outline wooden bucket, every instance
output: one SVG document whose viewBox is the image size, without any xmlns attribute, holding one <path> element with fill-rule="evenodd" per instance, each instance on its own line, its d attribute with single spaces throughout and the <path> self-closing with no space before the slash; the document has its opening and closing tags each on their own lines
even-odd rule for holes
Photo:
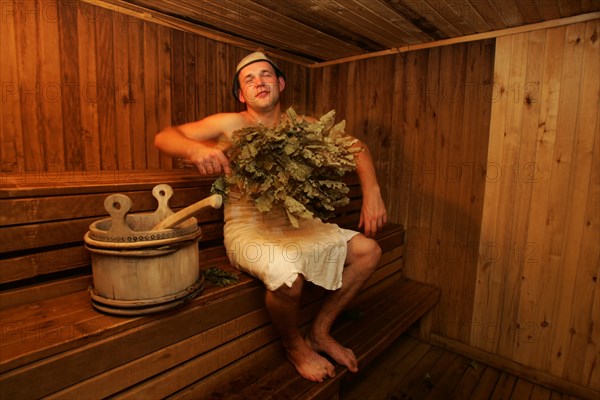
<svg viewBox="0 0 600 400">
<path fill-rule="evenodd" d="M 86 247 L 92 255 L 93 284 L 89 290 L 93 306 L 100 311 L 120 315 L 141 315 L 166 310 L 180 305 L 198 295 L 203 286 L 203 277 L 199 269 L 198 242 L 202 234 L 195 218 L 190 218 L 174 228 L 155 231 L 150 229 L 158 222 L 173 213 L 168 207 L 168 199 L 172 194 L 172 189 L 166 185 L 158 185 L 153 192 L 159 201 L 159 208 L 153 213 L 126 215 L 131 207 L 131 200 L 125 195 L 110 195 L 105 202 L 105 207 L 112 217 L 92 223 L 84 238 Z"/>
</svg>

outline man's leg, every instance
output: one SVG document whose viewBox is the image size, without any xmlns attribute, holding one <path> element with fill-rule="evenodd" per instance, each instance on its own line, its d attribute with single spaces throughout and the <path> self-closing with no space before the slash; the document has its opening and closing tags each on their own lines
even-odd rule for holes
<svg viewBox="0 0 600 400">
<path fill-rule="evenodd" d="M 381 249 L 375 240 L 368 238 L 361 234 L 353 237 L 348 243 L 348 249 L 346 259 L 346 266 L 342 275 L 342 287 L 329 295 L 324 302 L 306 339 L 309 346 L 318 352 L 323 352 L 327 354 L 339 363 L 347 367 L 351 371 L 355 373 L 358 369 L 358 362 L 352 350 L 344 347 L 332 338 L 330 331 L 335 319 L 357 294 L 365 282 L 377 268 L 381 255 Z"/>
<path fill-rule="evenodd" d="M 287 353 L 288 358 L 295 367 L 301 376 L 312 381 L 320 382 L 328 376 L 331 377 L 335 376 L 334 367 L 328 360 L 318 354 L 310 347 L 304 339 L 299 329 L 298 315 L 303 283 L 303 278 L 298 276 L 291 288 L 285 285 L 274 291 L 266 291 L 265 303 L 273 324 L 275 328 L 282 338 L 283 345 Z"/>
</svg>

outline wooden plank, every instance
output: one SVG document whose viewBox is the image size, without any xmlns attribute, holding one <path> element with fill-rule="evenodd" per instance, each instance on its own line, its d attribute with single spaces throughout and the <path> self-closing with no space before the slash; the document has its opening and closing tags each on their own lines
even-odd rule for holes
<svg viewBox="0 0 600 400">
<path fill-rule="evenodd" d="M 21 225 L 4 228 L 0 231 L 0 239 L 3 244 L 1 248 L 3 252 L 9 252 L 33 249 L 43 247 L 61 245 L 75 243 L 81 243 L 85 234 L 89 231 L 89 225 L 99 219 L 95 217 L 93 218 L 86 218 L 56 222 L 51 222 L 40 224 Z M 220 223 L 215 223 L 214 228 L 207 224 L 203 227 L 202 240 L 210 240 L 222 237 L 222 232 L 218 232 L 217 228 L 223 225 Z"/>
<path fill-rule="evenodd" d="M 147 143 L 148 138 L 146 133 L 145 124 L 146 117 L 145 100 L 146 96 L 154 96 L 155 93 L 145 94 L 144 77 L 146 73 L 144 69 L 144 41 L 145 43 L 144 30 L 146 23 L 138 20 L 132 19 L 123 24 L 127 26 L 128 56 L 129 60 L 127 73 L 128 79 L 128 96 L 129 118 L 130 124 L 129 128 L 131 141 L 131 169 L 139 170 L 148 168 L 147 157 L 147 153 L 151 146 L 153 140 Z"/>
<path fill-rule="evenodd" d="M 562 57 L 565 39 L 565 33 L 564 28 L 556 28 L 546 31 L 546 45 L 544 51 L 543 74 L 543 80 L 540 85 L 540 110 L 536 140 L 535 167 L 538 181 L 531 197 L 531 204 L 532 210 L 530 214 L 527 241 L 537 253 L 535 259 L 539 265 L 539 270 L 535 271 L 536 263 L 532 263 L 528 265 L 531 275 L 538 274 L 536 285 L 531 288 L 527 282 L 524 289 L 528 290 L 535 302 L 522 310 L 522 321 L 535 321 L 536 340 L 525 342 L 521 340 L 522 345 L 530 348 L 516 355 L 516 359 L 540 369 L 546 364 L 551 351 L 548 345 L 549 341 L 550 329 L 537 329 L 538 324 L 543 328 L 548 328 L 547 322 L 551 316 L 553 304 L 553 298 L 543 293 L 555 293 L 558 277 L 556 269 L 548 268 L 550 263 L 546 239 L 551 191 L 551 177 L 554 153 L 556 142 L 556 133 L 559 110 L 560 88 L 560 77 L 562 66 Z M 525 328 L 522 335 L 530 334 Z M 531 309 L 531 315 L 526 311 Z"/>
<path fill-rule="evenodd" d="M 65 162 L 65 138 L 64 138 L 61 97 L 63 89 L 61 85 L 61 75 L 60 56 L 56 57 L 61 53 L 58 24 L 50 18 L 40 18 L 38 22 L 38 58 L 40 63 L 37 76 L 41 86 L 39 106 L 41 123 L 39 127 L 42 141 L 43 157 L 40 168 L 45 171 L 62 171 L 66 169 Z"/>
<path fill-rule="evenodd" d="M 90 256 L 83 246 L 74 246 L 70 247 L 39 252 L 31 255 L 17 256 L 0 260 L 0 283 L 4 284 L 38 276 L 81 267 L 90 265 Z"/>
<path fill-rule="evenodd" d="M 111 140 L 115 140 L 114 169 L 125 170 L 134 170 L 132 150 L 133 140 L 131 136 L 131 127 L 132 123 L 130 113 L 131 108 L 130 105 L 133 99 L 133 87 L 129 77 L 129 21 L 127 18 L 125 23 L 119 14 L 113 13 L 112 40 L 113 43 L 112 48 L 114 63 L 113 69 L 111 72 L 111 77 L 114 90 L 112 102 L 114 104 L 115 116 L 113 132 L 111 132 Z"/>
<path fill-rule="evenodd" d="M 390 145 L 391 149 L 390 170 L 379 179 L 387 179 L 381 183 L 388 187 L 388 198 L 384 199 L 385 202 L 389 220 L 400 223 L 406 222 L 400 216 L 407 215 L 407 209 L 408 203 L 405 196 L 401 196 L 400 193 L 409 193 L 406 188 L 408 181 L 403 173 L 404 157 L 404 144 L 402 138 L 402 130 L 403 114 L 400 112 L 393 112 L 392 117 L 391 124 L 393 128 Z M 404 81 L 405 57 L 401 55 L 395 55 L 394 60 L 393 91 L 391 103 L 394 110 L 404 110 L 404 104 L 406 100 L 404 93 Z"/>
<path fill-rule="evenodd" d="M 172 31 L 171 36 L 171 57 L 170 61 L 171 65 L 171 112 L 171 120 L 173 125 L 179 125 L 188 122 L 185 113 L 186 109 L 185 106 L 186 102 L 185 93 L 186 79 L 185 72 L 184 33 L 180 31 Z"/>
<path fill-rule="evenodd" d="M 94 24 L 98 54 L 103 56 L 96 58 L 97 86 L 99 90 L 97 107 L 98 119 L 100 166 L 99 170 L 118 170 L 117 145 L 115 131 L 117 129 L 115 125 L 117 121 L 116 110 L 115 70 L 114 41 L 113 36 L 114 32 L 115 14 L 104 11 L 101 16 L 103 24 Z"/>
<path fill-rule="evenodd" d="M 23 86 L 19 76 L 24 72 L 19 68 L 22 64 L 18 57 L 22 57 L 17 38 L 17 32 L 19 28 L 17 21 L 18 13 L 8 10 L 0 27 L 0 34 L 2 38 L 3 55 L 0 60 L 0 78 L 3 82 L 2 95 L 2 106 L 0 112 L 0 158 L 1 162 L 0 172 L 5 173 L 25 171 L 23 154 L 24 154 L 21 102 L 21 94 Z"/>
<path fill-rule="evenodd" d="M 22 224 L 29 224 L 60 220 L 64 220 L 95 216 L 104 218 L 110 216 L 104 207 L 104 201 L 112 192 L 93 194 L 85 194 L 82 189 L 81 194 L 75 195 L 11 199 L 0 199 L 0 207 L 7 210 L 11 210 L 10 214 L 0 214 L 0 226 L 6 226 Z M 210 195 L 210 186 L 189 188 L 175 188 L 174 193 L 169 202 L 169 206 L 173 209 L 190 205 Z M 156 210 L 158 206 L 157 200 L 153 196 L 150 189 L 136 191 L 117 191 L 129 197 L 132 201 L 131 213 Z"/>
<path fill-rule="evenodd" d="M 186 122 L 198 120 L 199 119 L 196 113 L 198 98 L 199 86 L 197 80 L 196 65 L 198 65 L 196 46 L 196 36 L 189 34 L 184 34 L 183 41 L 183 47 L 184 53 L 183 58 L 184 76 L 184 89 L 182 98 L 185 99 L 185 120 Z"/>
<path fill-rule="evenodd" d="M 528 135 L 527 132 L 537 132 L 539 128 L 542 101 L 539 89 L 542 81 L 544 68 L 543 63 L 546 44 L 546 31 L 536 31 L 528 34 L 528 54 L 524 61 L 527 65 L 526 78 L 518 84 L 523 97 L 518 97 L 522 105 L 521 137 L 520 152 L 517 160 L 510 166 L 508 179 L 514 180 L 517 184 L 517 190 L 513 215 L 514 221 L 510 245 L 505 257 L 509 259 L 510 267 L 518 271 L 518 285 L 515 289 L 518 293 L 519 299 L 513 314 L 517 322 L 515 332 L 516 338 L 511 339 L 513 348 L 512 359 L 518 359 L 529 354 L 538 344 L 537 339 L 533 339 L 534 323 L 530 312 L 534 310 L 539 294 L 536 289 L 539 284 L 542 265 L 538 256 L 533 256 L 537 243 L 530 241 L 531 215 L 541 213 L 542 205 L 534 200 L 541 185 L 536 158 L 538 145 L 537 135 Z"/>
<path fill-rule="evenodd" d="M 490 244 L 496 247 L 497 240 L 496 227 L 498 223 L 498 217 L 496 211 L 500 205 L 501 181 L 499 174 L 504 170 L 502 162 L 504 149 L 503 139 L 506 128 L 506 118 L 509 101 L 508 97 L 510 58 L 512 47 L 512 40 L 508 38 L 497 39 L 494 72 L 494 81 L 499 90 L 491 111 L 490 133 L 488 157 L 486 168 L 487 179 L 485 189 L 482 223 L 478 254 L 484 254 L 479 257 L 478 266 L 473 323 L 470 342 L 473 346 L 491 351 L 497 347 L 497 341 L 495 336 L 490 340 L 479 331 L 480 326 L 490 326 L 497 327 L 499 317 L 496 303 L 501 295 L 497 269 L 492 268 L 492 262 L 493 258 L 487 255 Z"/>
<path fill-rule="evenodd" d="M 97 55 L 96 32 L 95 26 L 86 13 L 86 9 L 82 4 L 78 4 L 77 11 L 77 28 L 79 69 L 80 111 L 80 117 L 82 141 L 83 145 L 82 154 L 84 164 L 83 171 L 97 171 L 101 169 L 98 117 L 98 101 L 101 90 L 98 86 L 97 73 L 96 67 L 97 63 L 96 59 Z"/>
<path fill-rule="evenodd" d="M 517 379 L 514 389 L 511 394 L 511 399 L 529 399 L 533 392 L 534 384 L 525 380 L 521 379 Z"/>
<path fill-rule="evenodd" d="M 510 400 L 512 393 L 516 383 L 517 378 L 513 376 L 507 374 L 503 372 L 500 376 L 492 393 L 489 399 L 496 400 Z"/>
<path fill-rule="evenodd" d="M 575 262 L 579 267 L 573 280 L 572 294 L 565 293 L 566 298 L 572 297 L 571 311 L 568 324 L 570 332 L 563 377 L 583 385 L 592 387 L 600 391 L 600 373 L 592 367 L 599 359 L 598 354 L 593 355 L 589 340 L 594 336 L 593 331 L 598 322 L 598 307 L 600 300 L 596 284 L 600 266 L 592 260 L 600 260 L 600 247 L 592 243 L 600 243 L 600 226 L 594 223 L 594 215 L 600 215 L 600 190 L 599 170 L 600 142 L 598 107 L 600 100 L 600 93 L 592 88 L 600 86 L 600 46 L 594 37 L 600 30 L 600 21 L 586 23 L 585 30 L 577 31 L 578 37 L 583 38 L 583 47 L 580 96 L 578 100 L 578 110 L 572 159 L 577 161 L 572 166 L 570 181 L 570 198 L 567 204 L 571 204 L 565 228 L 568 232 L 564 246 L 564 258 L 563 269 Z M 585 204 L 585 207 L 575 206 Z"/>
<path fill-rule="evenodd" d="M 572 244 L 571 234 L 577 236 L 577 233 L 572 231 L 571 218 L 577 218 L 576 223 L 581 225 L 580 206 L 568 207 L 581 201 L 574 185 L 583 186 L 574 174 L 579 174 L 575 151 L 578 139 L 576 130 L 578 110 L 583 105 L 579 105 L 582 71 L 583 47 L 580 40 L 585 34 L 585 24 L 577 24 L 566 27 L 565 40 L 560 87 L 559 112 L 557 121 L 556 144 L 553 157 L 551 181 L 552 182 L 547 229 L 548 251 L 550 258 L 549 268 L 556 271 L 559 282 L 557 290 L 553 295 L 554 303 L 550 316 L 555 322 L 556 329 L 551 330 L 549 345 L 552 350 L 549 357 L 550 365 L 545 366 L 547 371 L 556 376 L 569 377 L 568 368 L 562 352 L 568 350 L 569 343 L 573 338 L 573 328 L 570 324 L 570 316 L 573 311 L 571 302 L 564 300 L 576 298 L 576 269 L 566 266 L 579 264 L 579 243 Z M 571 193 L 566 203 L 555 198 L 559 194 Z M 591 157 L 585 157 L 585 163 L 591 162 Z M 575 252 L 571 251 L 571 246 L 576 246 Z M 586 188 L 589 181 L 587 179 L 583 188 Z M 589 141 L 590 137 L 581 139 Z M 595 388 L 600 389 L 600 384 Z"/>
<path fill-rule="evenodd" d="M 459 387 L 459 383 L 466 373 L 473 369 L 469 362 L 466 358 L 454 354 L 454 356 L 451 364 L 447 365 L 446 370 L 440 371 L 437 365 L 435 369 L 435 373 L 430 373 L 429 378 L 425 380 L 425 386 L 426 390 L 423 398 L 433 400 L 448 396 L 448 395 L 453 393 L 456 387 Z M 433 385 L 433 388 L 429 387 Z"/>
<path fill-rule="evenodd" d="M 456 388 L 452 391 L 448 397 L 453 400 L 466 400 L 471 399 L 471 394 L 474 389 L 480 380 L 486 367 L 484 365 L 480 365 L 472 359 L 468 365 L 464 374 L 456 383 Z"/>
<path fill-rule="evenodd" d="M 17 289 L 7 290 L 0 292 L 0 310 L 3 310 L 14 307 L 19 307 L 27 304 L 36 303 L 58 297 L 68 295 L 75 292 L 81 292 L 86 290 L 92 282 L 92 278 L 91 274 L 76 277 L 72 277 L 65 279 L 61 279 L 28 287 Z"/>
<path fill-rule="evenodd" d="M 44 197 L 60 195 L 68 195 L 86 193 L 104 193 L 135 190 L 150 190 L 159 183 L 167 183 L 175 189 L 182 187 L 192 187 L 196 186 L 203 187 L 210 186 L 216 177 L 201 177 L 196 171 L 189 169 L 177 169 L 179 170 L 117 171 L 104 171 L 67 173 L 63 172 L 38 174 L 40 173 L 9 175 L 3 176 L 2 185 L 0 189 L 0 198 L 15 198 Z"/>
<path fill-rule="evenodd" d="M 39 32 L 40 27 L 32 16 L 28 18 L 15 18 L 15 30 L 17 50 L 17 57 L 18 63 L 17 68 L 19 75 L 19 82 L 22 82 L 20 90 L 21 127 L 23 132 L 28 132 L 27 137 L 15 137 L 15 140 L 22 140 L 24 167 L 21 173 L 28 171 L 38 172 L 42 170 L 45 160 L 42 145 L 43 144 L 41 106 L 41 84 L 38 70 L 39 66 L 30 60 L 38 60 Z"/>
<path fill-rule="evenodd" d="M 469 398 L 474 400 L 478 400 L 489 399 L 495 387 L 500 375 L 499 371 L 492 368 L 487 367 L 477 385 L 471 394 Z"/>
<path fill-rule="evenodd" d="M 159 103 L 158 88 L 159 84 L 158 65 L 159 44 L 157 28 L 155 24 L 145 23 L 143 27 L 143 68 L 144 108 L 146 117 L 145 120 L 145 136 L 147 167 L 149 169 L 160 169 L 160 156 L 158 151 L 154 146 L 154 136 L 160 131 L 159 122 Z"/>
<path fill-rule="evenodd" d="M 172 66 L 172 43 L 171 30 L 161 26 L 158 29 L 158 99 L 159 103 L 158 114 L 158 126 L 159 130 L 175 124 L 172 115 L 172 100 L 174 97 L 172 93 L 171 77 L 173 73 Z M 165 170 L 173 168 L 173 162 L 172 158 L 160 152 L 160 167 Z"/>
<path fill-rule="evenodd" d="M 467 45 L 467 58 L 465 87 L 462 93 L 463 121 L 465 140 L 461 141 L 462 156 L 456 158 L 453 165 L 447 169 L 447 179 L 452 180 L 452 169 L 456 171 L 460 181 L 458 216 L 455 231 L 456 243 L 447 245 L 446 258 L 453 261 L 453 268 L 462 268 L 462 272 L 457 274 L 462 282 L 456 284 L 457 291 L 461 293 L 460 307 L 455 325 L 456 332 L 455 336 L 463 340 L 470 336 L 470 327 L 463 322 L 472 320 L 476 281 L 464 278 L 477 276 L 477 248 L 476 244 L 480 237 L 481 219 L 483 208 L 483 196 L 485 189 L 485 177 L 482 172 L 487 162 L 488 134 L 491 105 L 487 100 L 491 98 L 491 86 L 493 42 L 487 41 Z M 445 324 L 449 328 L 453 325 Z"/>
<path fill-rule="evenodd" d="M 60 52 L 58 68 L 61 76 L 61 85 L 60 102 L 62 110 L 61 118 L 63 126 L 63 131 L 52 131 L 53 141 L 59 136 L 64 137 L 64 170 L 83 170 L 85 160 L 81 140 L 81 102 L 79 82 L 79 57 L 77 52 L 72 50 L 79 47 L 77 29 L 62 27 L 59 31 L 58 41 Z M 57 18 L 61 21 L 72 21 L 74 25 L 77 20 L 77 8 L 57 4 Z"/>
</svg>

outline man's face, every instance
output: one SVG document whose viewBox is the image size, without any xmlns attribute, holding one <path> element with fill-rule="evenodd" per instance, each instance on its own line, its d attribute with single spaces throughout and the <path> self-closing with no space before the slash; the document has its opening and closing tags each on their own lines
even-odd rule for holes
<svg viewBox="0 0 600 400">
<path fill-rule="evenodd" d="M 265 61 L 260 61 L 251 64 L 243 68 L 238 75 L 241 90 L 239 94 L 240 101 L 254 108 L 267 108 L 276 104 L 279 100 L 280 92 L 285 88 L 285 82 L 283 78 L 277 78 L 276 74 L 272 65 Z"/>
</svg>

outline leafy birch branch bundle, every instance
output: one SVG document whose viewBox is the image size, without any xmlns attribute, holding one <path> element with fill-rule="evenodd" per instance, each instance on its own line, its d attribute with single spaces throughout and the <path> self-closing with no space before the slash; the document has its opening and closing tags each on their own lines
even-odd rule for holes
<svg viewBox="0 0 600 400">
<path fill-rule="evenodd" d="M 319 121 L 311 122 L 299 118 L 291 107 L 287 112 L 289 119 L 272 130 L 262 125 L 244 128 L 233 133 L 231 145 L 226 151 L 233 172 L 229 175 L 223 175 L 217 179 L 213 185 L 212 192 L 222 194 L 225 200 L 233 188 L 252 199 L 259 210 L 263 212 L 269 212 L 275 207 L 282 207 L 286 212 L 290 223 L 297 228 L 301 219 L 321 218 L 326 219 L 331 217 L 336 207 L 348 204 L 348 187 L 342 180 L 345 173 L 356 169 L 355 155 L 363 149 L 352 146 L 357 140 L 344 134 L 345 121 L 334 124 L 335 111 L 333 110 L 321 117 Z"/>
</svg>

